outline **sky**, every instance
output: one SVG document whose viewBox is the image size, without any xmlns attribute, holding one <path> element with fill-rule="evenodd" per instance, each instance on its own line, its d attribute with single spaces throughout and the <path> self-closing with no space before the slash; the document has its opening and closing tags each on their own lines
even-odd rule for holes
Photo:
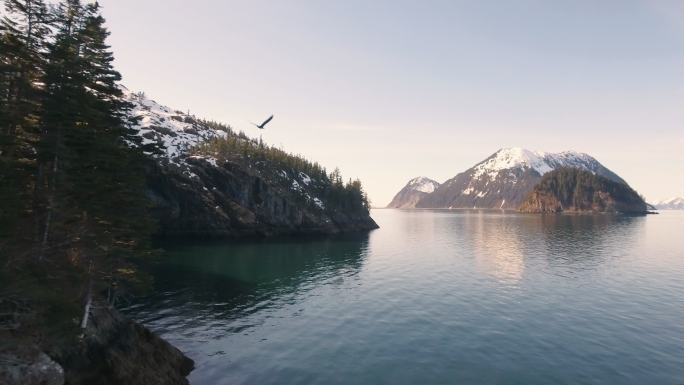
<svg viewBox="0 0 684 385">
<path fill-rule="evenodd" d="M 255 137 L 261 133 L 248 122 L 259 122 L 274 113 L 275 117 L 263 132 L 263 140 L 316 161 L 329 169 L 339 166 L 345 178 L 360 178 L 374 206 L 385 206 L 410 178 L 421 175 L 443 182 L 506 146 L 545 151 L 575 150 L 588 153 L 621 176 L 650 201 L 684 194 L 684 1 L 578 0 L 378 1 L 360 0 L 331 1 L 315 0 L 266 1 L 260 0 L 100 0 L 111 34 L 109 40 L 125 85 L 167 106 L 226 123 Z"/>
</svg>

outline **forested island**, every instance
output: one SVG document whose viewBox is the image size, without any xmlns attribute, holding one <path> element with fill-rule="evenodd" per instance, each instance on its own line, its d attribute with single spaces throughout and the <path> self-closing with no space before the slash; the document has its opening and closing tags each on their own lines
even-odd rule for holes
<svg viewBox="0 0 684 385">
<path fill-rule="evenodd" d="M 169 109 L 121 86 L 121 76 L 113 67 L 113 54 L 106 42 L 108 33 L 99 3 L 65 0 L 55 4 L 37 0 L 5 0 L 0 36 L 0 265 L 0 384 L 183 384 L 194 365 L 190 359 L 142 326 L 124 318 L 115 310 L 121 295 L 149 288 L 151 283 L 138 267 L 139 260 L 159 253 L 150 245 L 153 237 L 232 238 L 279 235 L 324 234 L 372 229 L 378 227 L 369 215 L 369 202 L 359 180 L 344 181 L 339 170 L 329 172 L 318 164 L 246 136 L 226 125 Z"/>
<path fill-rule="evenodd" d="M 531 213 L 612 213 L 643 214 L 647 212 L 647 204 L 641 196 L 627 185 L 586 171 L 574 168 L 560 168 L 544 175 L 539 183 L 534 187 L 520 207 L 520 211 Z"/>
</svg>

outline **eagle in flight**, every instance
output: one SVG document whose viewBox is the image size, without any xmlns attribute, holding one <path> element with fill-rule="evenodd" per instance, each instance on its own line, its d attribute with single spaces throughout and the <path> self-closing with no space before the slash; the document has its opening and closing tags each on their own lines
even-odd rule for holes
<svg viewBox="0 0 684 385">
<path fill-rule="evenodd" d="M 258 128 L 260 129 L 264 129 L 266 124 L 267 124 L 273 119 L 273 115 L 271 115 L 271 116 L 264 121 L 264 122 L 259 125 L 255 124 L 257 123 L 251 123 L 254 125 Z"/>
</svg>

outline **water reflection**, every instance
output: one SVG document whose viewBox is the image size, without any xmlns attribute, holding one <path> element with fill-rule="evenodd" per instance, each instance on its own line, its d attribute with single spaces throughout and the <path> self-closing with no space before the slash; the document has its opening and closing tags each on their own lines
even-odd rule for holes
<svg viewBox="0 0 684 385">
<path fill-rule="evenodd" d="M 483 271 L 501 282 L 514 283 L 522 278 L 524 270 L 524 251 L 519 227 L 514 218 L 499 214 L 490 215 L 484 212 L 480 212 L 476 215 L 471 215 L 466 218 L 467 233 L 472 235 L 472 245 L 477 265 Z"/>
<path fill-rule="evenodd" d="M 684 222 L 684 217 L 653 216 L 649 217 L 530 215 L 503 212 L 440 210 L 409 211 L 385 210 L 372 213 L 382 228 L 366 236 L 321 240 L 254 242 L 241 244 L 173 245 L 163 265 L 154 267 L 157 294 L 128 309 L 133 317 L 140 319 L 196 360 L 198 368 L 189 376 L 192 384 L 234 384 L 257 385 L 304 384 L 355 385 L 384 383 L 401 384 L 613 384 L 638 385 L 654 383 L 675 384 L 684 374 L 681 363 L 684 307 L 678 306 L 684 296 L 684 246 L 677 230 Z"/>
<path fill-rule="evenodd" d="M 275 312 L 279 309 L 297 302 L 299 298 L 320 285 L 335 285 L 354 278 L 361 269 L 368 251 L 368 234 L 355 234 L 308 241 L 279 240 L 275 241 L 263 241 L 256 248 L 254 242 L 185 244 L 166 245 L 169 251 L 160 263 L 150 267 L 155 279 L 155 294 L 139 299 L 125 310 L 162 333 L 171 331 L 178 325 L 184 325 L 186 337 L 201 338 L 202 330 L 206 330 L 214 338 L 225 333 L 243 332 L 254 325 L 249 315 L 258 312 Z M 201 329 L 192 330 L 192 323 Z M 261 320 L 269 317 L 262 315 Z"/>
<path fill-rule="evenodd" d="M 645 224 L 645 216 L 587 215 L 547 215 L 538 217 L 537 225 L 537 231 L 543 235 L 545 253 L 549 266 L 563 273 L 574 274 L 584 270 L 595 270 L 612 259 L 623 257 L 635 244 Z"/>
<path fill-rule="evenodd" d="M 622 257 L 631 249 L 643 232 L 646 218 L 641 216 L 591 215 L 524 215 L 481 210 L 457 214 L 452 219 L 457 225 L 452 226 L 450 237 L 459 239 L 471 250 L 478 268 L 484 273 L 503 283 L 514 284 L 522 279 L 527 265 L 534 262 L 526 261 L 527 257 L 545 258 L 548 269 L 552 274 L 573 275 L 586 270 L 593 270 L 613 259 Z"/>
</svg>

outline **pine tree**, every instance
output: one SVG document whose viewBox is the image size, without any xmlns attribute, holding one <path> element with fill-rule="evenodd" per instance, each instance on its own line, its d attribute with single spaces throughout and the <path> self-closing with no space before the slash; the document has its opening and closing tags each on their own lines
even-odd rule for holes
<svg viewBox="0 0 684 385">
<path fill-rule="evenodd" d="M 50 34 L 50 16 L 43 0 L 5 0 L 4 11 L 0 26 L 0 201 L 4 202 L 0 210 L 0 234 L 10 236 L 18 220 L 30 211 L 31 193 L 36 156 L 35 145 L 41 135 L 39 120 L 42 101 L 43 72 L 47 40 Z"/>
<path fill-rule="evenodd" d="M 5 140 L 14 140 L 19 131 L 34 126 L 40 104 L 40 89 L 45 50 L 45 41 L 50 32 L 50 20 L 46 4 L 41 0 L 5 0 L 5 14 L 0 22 L 0 30 L 2 34 L 2 50 L 0 50 L 0 60 L 3 69 L 0 81 L 0 107 L 3 117 L 0 132 L 9 137 Z"/>
<path fill-rule="evenodd" d="M 104 19 L 99 12 L 99 5 L 95 2 L 85 6 L 83 27 L 77 36 L 81 46 L 81 58 L 86 76 L 82 97 L 83 124 L 71 128 L 64 137 L 74 158 L 68 164 L 74 198 L 90 217 L 91 224 L 94 228 L 93 239 L 108 244 L 111 249 L 123 250 L 133 246 L 148 235 L 146 216 L 146 199 L 143 194 L 144 186 L 143 159 L 140 151 L 130 148 L 127 144 L 137 139 L 128 120 L 130 105 L 122 100 L 122 93 L 117 83 L 122 77 L 112 67 L 113 57 L 106 43 L 108 32 L 104 26 Z"/>
<path fill-rule="evenodd" d="M 81 46 L 77 35 L 83 24 L 83 8 L 79 0 L 69 0 L 60 4 L 55 11 L 55 19 L 56 35 L 53 42 L 49 45 L 45 74 L 45 85 L 46 91 L 41 122 L 43 135 L 39 144 L 38 173 L 36 184 L 36 200 L 38 201 L 36 213 L 38 220 L 38 241 L 40 245 L 39 259 L 41 259 L 54 229 L 55 215 L 60 212 L 67 219 L 67 209 L 76 210 L 76 206 L 60 205 L 59 194 L 67 191 L 66 176 L 62 169 L 65 156 L 68 149 L 65 139 L 69 132 L 83 125 L 83 91 L 86 86 L 84 65 L 79 55 Z"/>
</svg>

